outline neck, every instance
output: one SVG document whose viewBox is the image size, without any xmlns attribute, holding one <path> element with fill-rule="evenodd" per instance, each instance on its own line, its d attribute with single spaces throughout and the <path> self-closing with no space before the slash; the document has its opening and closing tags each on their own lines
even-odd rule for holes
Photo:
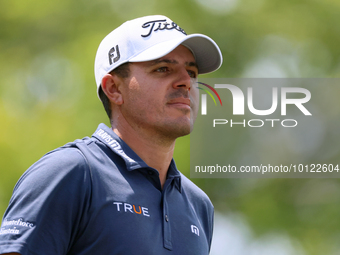
<svg viewBox="0 0 340 255">
<path fill-rule="evenodd" d="M 170 139 L 164 138 L 156 134 L 150 130 L 142 130 L 131 127 L 123 118 L 118 118 L 115 120 L 111 121 L 112 129 L 144 162 L 149 166 L 155 169 L 159 172 L 160 183 L 162 188 L 166 180 L 167 172 L 172 159 L 175 145 L 175 139 Z"/>
</svg>

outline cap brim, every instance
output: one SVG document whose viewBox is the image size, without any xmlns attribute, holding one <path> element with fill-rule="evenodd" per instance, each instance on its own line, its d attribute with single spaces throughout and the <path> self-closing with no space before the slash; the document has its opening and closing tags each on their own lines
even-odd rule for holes
<svg viewBox="0 0 340 255">
<path fill-rule="evenodd" d="M 192 34 L 187 36 L 164 42 L 154 45 L 135 56 L 129 59 L 129 62 L 141 62 L 153 60 L 160 58 L 166 55 L 172 51 L 181 44 L 185 46 L 191 50 L 195 58 L 198 68 L 199 74 L 202 74 L 212 72 L 218 69 L 221 65 L 223 60 L 221 52 L 218 46 L 212 39 L 207 36 L 200 34 Z"/>
</svg>

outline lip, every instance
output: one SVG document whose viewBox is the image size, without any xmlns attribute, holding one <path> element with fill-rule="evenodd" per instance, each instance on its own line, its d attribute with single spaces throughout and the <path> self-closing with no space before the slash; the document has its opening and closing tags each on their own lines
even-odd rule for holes
<svg viewBox="0 0 340 255">
<path fill-rule="evenodd" d="M 166 104 L 173 106 L 182 107 L 190 109 L 190 99 L 188 98 L 174 98 L 176 99 L 172 99 Z"/>
</svg>

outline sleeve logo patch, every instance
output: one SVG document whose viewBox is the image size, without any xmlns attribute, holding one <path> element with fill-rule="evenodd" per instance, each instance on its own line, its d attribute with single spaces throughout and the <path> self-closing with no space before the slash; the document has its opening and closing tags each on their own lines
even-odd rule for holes
<svg viewBox="0 0 340 255">
<path fill-rule="evenodd" d="M 0 230 L 0 235 L 13 234 L 20 234 L 20 230 L 17 228 L 23 228 L 21 227 L 32 229 L 30 228 L 34 228 L 34 224 L 30 222 L 26 221 L 26 222 L 21 218 L 17 220 L 7 220 L 6 218 L 2 224 L 2 228 Z"/>
</svg>

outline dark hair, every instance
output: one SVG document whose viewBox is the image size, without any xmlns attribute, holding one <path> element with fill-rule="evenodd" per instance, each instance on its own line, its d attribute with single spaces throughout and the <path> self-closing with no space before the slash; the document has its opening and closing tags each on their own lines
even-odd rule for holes
<svg viewBox="0 0 340 255">
<path fill-rule="evenodd" d="M 129 62 L 128 62 L 119 66 L 109 73 L 112 75 L 115 74 L 120 77 L 123 78 L 128 78 L 130 74 Z M 105 110 L 110 120 L 111 120 L 111 106 L 109 98 L 106 95 L 102 89 L 102 87 L 100 86 L 98 94 L 99 94 L 99 98 L 100 98 L 103 104 Z"/>
</svg>

